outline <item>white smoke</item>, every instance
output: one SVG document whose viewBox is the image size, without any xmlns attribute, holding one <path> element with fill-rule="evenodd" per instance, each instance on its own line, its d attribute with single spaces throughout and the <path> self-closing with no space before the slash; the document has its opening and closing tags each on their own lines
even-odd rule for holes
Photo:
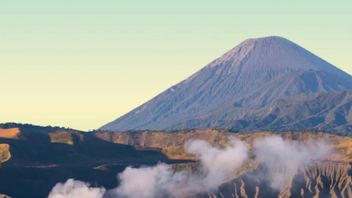
<svg viewBox="0 0 352 198">
<path fill-rule="evenodd" d="M 186 143 L 185 147 L 188 152 L 195 155 L 200 161 L 201 166 L 203 171 L 206 173 L 206 177 L 202 181 L 207 189 L 216 189 L 224 180 L 228 175 L 232 173 L 236 170 L 242 165 L 244 161 L 248 159 L 248 149 L 246 144 L 239 140 L 231 137 L 229 146 L 222 149 L 217 148 L 212 146 L 208 143 L 204 141 L 200 140 L 196 140 Z"/>
<path fill-rule="evenodd" d="M 105 188 L 100 188 L 90 187 L 89 184 L 71 179 L 69 179 L 64 183 L 59 183 L 54 186 L 49 195 L 48 198 L 76 198 L 80 197 L 89 198 L 102 198 L 105 192 Z"/>
<path fill-rule="evenodd" d="M 230 139 L 229 145 L 224 148 L 215 147 L 204 141 L 200 140 L 193 140 L 186 143 L 185 146 L 186 151 L 194 155 L 199 159 L 200 167 L 199 171 L 184 170 L 180 171 L 175 171 L 172 166 L 162 163 L 152 167 L 145 167 L 139 168 L 127 167 L 123 172 L 118 175 L 120 185 L 117 188 L 110 190 L 104 194 L 105 189 L 101 188 L 91 188 L 88 184 L 73 180 L 69 180 L 64 184 L 57 184 L 50 193 L 49 198 L 69 198 L 78 197 L 99 198 L 103 197 L 134 198 L 181 197 L 203 192 L 216 191 L 220 185 L 230 178 L 233 174 L 248 158 L 248 149 L 245 143 L 237 139 Z M 323 159 L 329 155 L 331 151 L 330 147 L 325 143 L 316 141 L 307 143 L 300 143 L 296 141 L 287 142 L 278 136 L 272 136 L 255 140 L 253 146 L 253 151 L 256 160 L 261 167 L 264 167 L 266 179 L 274 189 L 281 189 L 286 182 L 291 181 L 296 174 L 307 165 L 313 165 L 314 161 Z"/>
<path fill-rule="evenodd" d="M 185 147 L 188 152 L 197 156 L 200 161 L 201 169 L 199 173 L 193 173 L 190 171 L 179 171 L 175 172 L 170 165 L 162 164 L 153 167 L 139 168 L 133 168 L 129 167 L 123 172 L 119 174 L 120 186 L 116 189 L 114 193 L 117 197 L 132 198 L 149 198 L 170 196 L 171 197 L 178 197 L 203 192 L 216 190 L 224 181 L 226 177 L 240 167 L 248 157 L 248 149 L 244 143 L 236 139 L 231 139 L 229 147 L 223 148 L 217 148 L 202 140 L 195 140 L 187 142 Z"/>
<path fill-rule="evenodd" d="M 159 164 L 153 167 L 135 168 L 127 167 L 125 171 L 120 174 L 119 175 L 120 184 L 118 188 L 110 192 L 110 197 L 143 198 L 163 197 L 168 196 L 174 195 L 177 188 L 178 189 L 183 191 L 189 188 L 188 184 L 192 185 L 191 178 L 191 174 L 186 171 L 174 172 L 171 166 L 166 164 Z"/>
<path fill-rule="evenodd" d="M 329 156 L 331 153 L 331 149 L 329 145 L 323 142 L 313 141 L 305 143 L 300 143 L 296 141 L 286 142 L 279 136 L 273 136 L 269 137 L 258 139 L 254 142 L 254 153 L 256 157 L 258 164 L 264 167 L 266 174 L 266 178 L 270 183 L 271 187 L 278 190 L 282 188 L 286 184 L 291 181 L 298 172 L 303 170 L 306 166 L 311 165 L 315 162 L 322 160 Z"/>
</svg>

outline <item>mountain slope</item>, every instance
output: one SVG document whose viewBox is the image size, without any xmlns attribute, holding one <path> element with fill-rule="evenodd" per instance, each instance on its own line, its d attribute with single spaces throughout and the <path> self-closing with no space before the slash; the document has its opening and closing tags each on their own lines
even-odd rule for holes
<svg viewBox="0 0 352 198">
<path fill-rule="evenodd" d="M 301 97 L 310 97 L 309 95 L 340 93 L 352 90 L 352 77 L 294 43 L 283 38 L 274 36 L 256 39 L 250 39 L 243 42 L 187 79 L 172 87 L 141 106 L 114 121 L 103 126 L 101 130 L 141 130 L 145 129 L 154 130 L 174 130 L 200 128 L 217 128 L 235 130 L 259 130 L 263 128 L 288 129 L 285 124 L 270 125 L 265 122 L 265 117 L 257 116 L 258 112 L 263 112 L 271 110 L 276 101 L 284 99 L 294 101 Z M 326 116 L 319 123 L 313 124 L 307 123 L 307 128 L 315 128 L 324 129 Z M 247 122 L 254 119 L 262 123 L 260 127 L 248 127 Z M 314 112 L 309 112 L 306 119 L 316 116 Z M 300 109 L 293 110 L 289 110 L 297 113 Z M 351 111 L 348 105 L 346 111 Z M 327 116 L 330 109 L 327 109 Z M 334 105 L 334 101 L 329 101 Z"/>
</svg>

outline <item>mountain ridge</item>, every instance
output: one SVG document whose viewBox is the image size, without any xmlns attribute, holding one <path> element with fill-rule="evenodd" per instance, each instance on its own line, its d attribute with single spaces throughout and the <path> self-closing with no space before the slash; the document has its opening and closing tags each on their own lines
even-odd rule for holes
<svg viewBox="0 0 352 198">
<path fill-rule="evenodd" d="M 294 43 L 281 37 L 274 36 L 255 39 L 248 39 L 232 49 L 183 81 L 173 86 L 152 99 L 123 116 L 101 127 L 102 130 L 141 130 L 145 129 L 154 130 L 174 130 L 200 128 L 212 128 L 245 130 L 247 128 L 235 126 L 231 128 L 223 127 L 218 124 L 220 119 L 229 122 L 239 120 L 249 120 L 244 116 L 250 112 L 254 113 L 280 99 L 286 99 L 300 95 L 321 94 L 352 91 L 352 77 L 346 73 Z M 203 124 L 197 125 L 191 124 L 192 120 L 203 120 Z M 180 125 L 184 128 L 175 126 L 184 120 Z"/>
</svg>

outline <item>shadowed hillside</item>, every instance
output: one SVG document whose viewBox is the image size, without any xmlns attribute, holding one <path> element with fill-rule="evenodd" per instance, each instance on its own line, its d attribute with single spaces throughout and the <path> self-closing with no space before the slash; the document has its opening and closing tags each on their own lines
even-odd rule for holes
<svg viewBox="0 0 352 198">
<path fill-rule="evenodd" d="M 112 188 L 117 186 L 117 181 L 116 177 L 117 173 L 123 171 L 126 166 L 136 166 L 157 164 L 160 161 L 174 163 L 174 161 L 168 159 L 165 155 L 158 151 L 138 150 L 131 146 L 111 143 L 98 138 L 92 133 L 81 132 L 76 130 L 53 127 L 42 127 L 29 125 L 7 124 L 3 124 L 0 133 L 0 158 L 1 162 L 0 169 L 0 193 L 19 198 L 23 197 L 28 198 L 46 197 L 53 186 L 58 182 L 64 182 L 69 178 L 73 178 L 92 183 L 97 186 L 104 186 L 107 188 Z M 16 139 L 11 135 L 6 136 L 3 134 L 13 134 L 12 131 L 16 131 Z"/>
</svg>

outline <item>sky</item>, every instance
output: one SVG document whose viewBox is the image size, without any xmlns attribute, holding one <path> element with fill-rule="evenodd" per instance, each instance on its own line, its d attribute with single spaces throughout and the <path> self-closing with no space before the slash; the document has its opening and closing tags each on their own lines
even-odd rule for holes
<svg viewBox="0 0 352 198">
<path fill-rule="evenodd" d="M 325 1 L 311 0 L 282 1 L 268 0 L 246 1 L 224 0 L 213 1 L 203 0 L 180 0 L 176 1 L 162 0 L 139 1 L 135 0 L 62 0 L 58 1 L 38 0 L 0 0 L 0 90 L 2 91 L 0 105 L 0 122 L 15 122 L 68 127 L 84 130 L 95 129 L 115 119 L 147 101 L 161 92 L 184 79 L 247 38 L 251 38 L 278 35 L 295 42 L 348 73 L 352 75 L 352 0 Z"/>
</svg>

